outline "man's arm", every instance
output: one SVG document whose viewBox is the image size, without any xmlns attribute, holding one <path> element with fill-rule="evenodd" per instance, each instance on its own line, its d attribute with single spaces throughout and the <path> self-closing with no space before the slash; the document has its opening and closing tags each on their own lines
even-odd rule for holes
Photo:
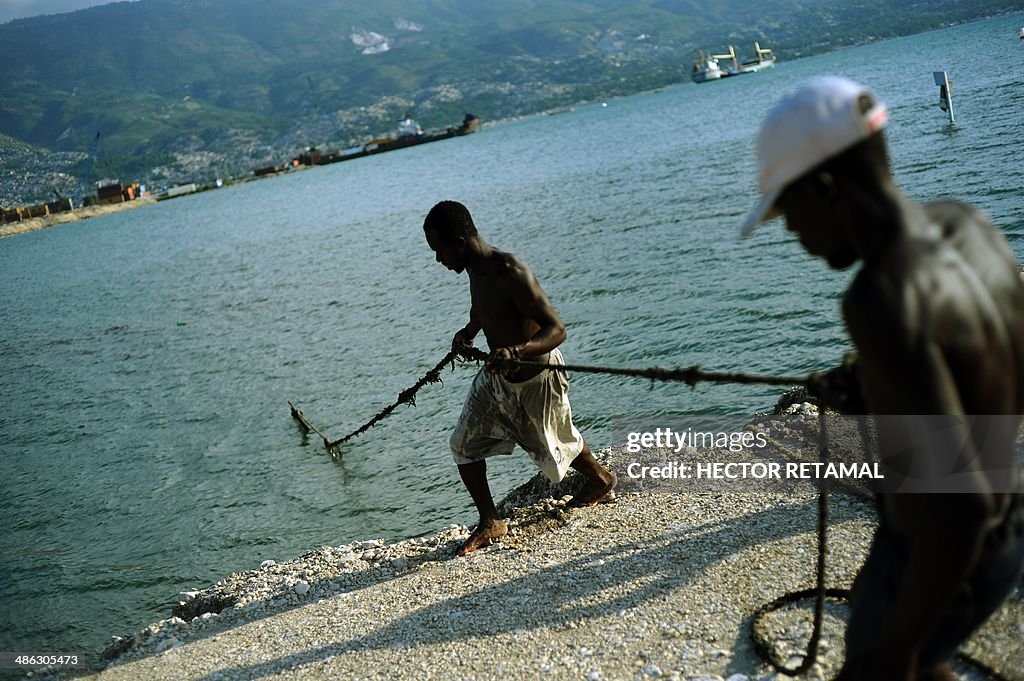
<svg viewBox="0 0 1024 681">
<path fill-rule="evenodd" d="M 464 346 L 472 346 L 474 337 L 482 329 L 474 310 L 471 306 L 469 318 L 469 321 L 463 328 L 456 332 L 452 342 L 452 350 L 457 351 Z"/>
</svg>

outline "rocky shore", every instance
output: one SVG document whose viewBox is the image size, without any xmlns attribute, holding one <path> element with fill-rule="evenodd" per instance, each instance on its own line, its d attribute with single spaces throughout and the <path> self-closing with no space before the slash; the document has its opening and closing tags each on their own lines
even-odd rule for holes
<svg viewBox="0 0 1024 681">
<path fill-rule="evenodd" d="M 233 679 L 684 679 L 688 681 L 782 681 L 791 677 L 775 671 L 757 655 L 750 634 L 752 616 L 760 607 L 786 593 L 811 587 L 815 582 L 817 495 L 813 490 L 735 491 L 727 484 L 693 492 L 623 485 L 613 502 L 582 510 L 565 507 L 577 481 L 572 475 L 557 486 L 538 476 L 503 500 L 500 511 L 510 519 L 510 534 L 494 545 L 462 558 L 454 553 L 470 529 L 456 524 L 431 535 L 388 544 L 374 538 L 321 548 L 284 563 L 267 558 L 257 568 L 234 574 L 210 587 L 182 593 L 170 617 L 130 636 L 115 637 L 105 653 L 106 669 L 89 677 L 109 681 L 128 679 L 225 681 Z M 865 495 L 837 490 L 831 497 L 826 576 L 829 587 L 848 588 L 866 553 L 874 525 L 874 512 Z M 1024 681 L 1024 588 L 968 643 L 966 651 L 1014 681 Z M 758 630 L 777 658 L 792 668 L 800 661 L 811 630 L 812 602 L 804 601 L 766 615 Z M 758 415 L 746 430 L 770 433 L 781 457 L 793 456 L 795 439 L 813 434 L 814 408 L 797 404 L 786 418 Z M 842 660 L 845 604 L 828 602 L 819 658 L 805 679 L 831 679 Z M 688 460 L 712 462 L 744 454 L 710 448 L 686 452 Z M 630 456 L 622 447 L 599 453 L 613 468 Z M 985 679 L 965 665 L 957 670 L 963 679 Z"/>
<path fill-rule="evenodd" d="M 26 233 L 53 226 L 70 223 L 89 218 L 154 204 L 157 200 L 153 198 L 142 198 L 116 204 L 96 205 L 79 208 L 69 211 L 57 213 L 44 217 L 32 218 L 12 223 L 0 225 L 0 238 Z"/>
</svg>

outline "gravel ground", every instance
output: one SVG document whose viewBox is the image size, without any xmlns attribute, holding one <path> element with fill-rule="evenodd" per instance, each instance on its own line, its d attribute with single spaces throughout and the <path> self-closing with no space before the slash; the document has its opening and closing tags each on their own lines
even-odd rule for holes
<svg viewBox="0 0 1024 681">
<path fill-rule="evenodd" d="M 501 510 L 511 521 L 511 533 L 499 543 L 463 558 L 453 553 L 469 529 L 454 525 L 431 536 L 389 544 L 373 539 L 315 550 L 287 563 L 265 562 L 260 568 L 232 575 L 208 589 L 183 593 L 173 617 L 111 644 L 106 653 L 111 665 L 91 678 L 115 680 L 344 679 L 685 679 L 689 681 L 784 681 L 754 651 L 749 632 L 753 612 L 784 593 L 814 586 L 817 498 L 815 491 L 739 492 L 727 489 L 699 492 L 633 491 L 627 484 L 613 501 L 588 509 L 566 509 L 574 478 L 552 487 L 539 476 L 506 498 Z M 862 495 L 835 492 L 831 497 L 827 584 L 847 589 L 865 555 L 874 526 L 874 510 Z M 1024 589 L 1020 589 L 969 643 L 966 650 L 1014 681 L 1024 681 Z M 761 627 L 777 658 L 793 667 L 799 662 L 811 629 L 810 601 L 769 614 Z M 804 679 L 828 679 L 835 674 L 843 656 L 844 604 L 828 604 L 819 659 Z M 761 416 L 750 425 L 784 435 L 785 428 Z M 718 461 L 729 452 L 709 450 L 689 455 Z M 958 669 L 962 679 L 986 679 L 966 666 Z M 626 452 L 613 449 L 600 454 L 612 464 Z"/>
</svg>

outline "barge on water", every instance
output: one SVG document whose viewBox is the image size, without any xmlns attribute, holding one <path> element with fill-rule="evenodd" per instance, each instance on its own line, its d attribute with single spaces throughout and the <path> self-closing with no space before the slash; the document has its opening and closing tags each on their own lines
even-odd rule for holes
<svg viewBox="0 0 1024 681">
<path fill-rule="evenodd" d="M 338 151 L 322 153 L 313 148 L 299 155 L 298 162 L 305 165 L 322 165 L 359 158 L 366 156 L 470 134 L 477 132 L 481 124 L 479 117 L 468 112 L 459 127 L 448 127 L 445 131 L 434 133 L 424 133 L 417 123 L 408 116 L 399 123 L 397 136 L 374 139 L 361 146 Z"/>
</svg>

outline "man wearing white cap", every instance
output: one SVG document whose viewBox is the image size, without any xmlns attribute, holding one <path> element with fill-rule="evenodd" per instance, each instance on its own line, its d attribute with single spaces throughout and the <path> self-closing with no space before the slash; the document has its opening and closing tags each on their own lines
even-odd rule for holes
<svg viewBox="0 0 1024 681">
<path fill-rule="evenodd" d="M 912 494 L 888 486 L 880 499 L 879 524 L 869 555 L 854 584 L 842 681 L 956 679 L 948 662 L 962 642 L 999 607 L 1019 581 L 1024 560 L 1024 512 L 1014 442 L 1024 408 L 1024 291 L 1014 256 L 1002 236 L 977 209 L 952 201 L 918 205 L 903 194 L 891 176 L 883 132 L 888 110 L 867 89 L 841 77 L 816 78 L 784 97 L 766 116 L 758 137 L 761 200 L 747 218 L 741 233 L 747 237 L 760 222 L 781 215 L 809 254 L 825 259 L 833 269 L 844 269 L 859 261 L 863 264 L 843 298 L 842 310 L 847 329 L 858 352 L 857 377 L 878 431 L 883 470 L 904 482 L 955 450 L 957 458 L 955 485 L 938 494 L 937 477 L 926 476 Z M 908 441 L 908 424 L 925 425 Z M 931 426 L 942 418 L 942 431 Z M 899 451 L 902 460 L 887 457 Z"/>
</svg>

